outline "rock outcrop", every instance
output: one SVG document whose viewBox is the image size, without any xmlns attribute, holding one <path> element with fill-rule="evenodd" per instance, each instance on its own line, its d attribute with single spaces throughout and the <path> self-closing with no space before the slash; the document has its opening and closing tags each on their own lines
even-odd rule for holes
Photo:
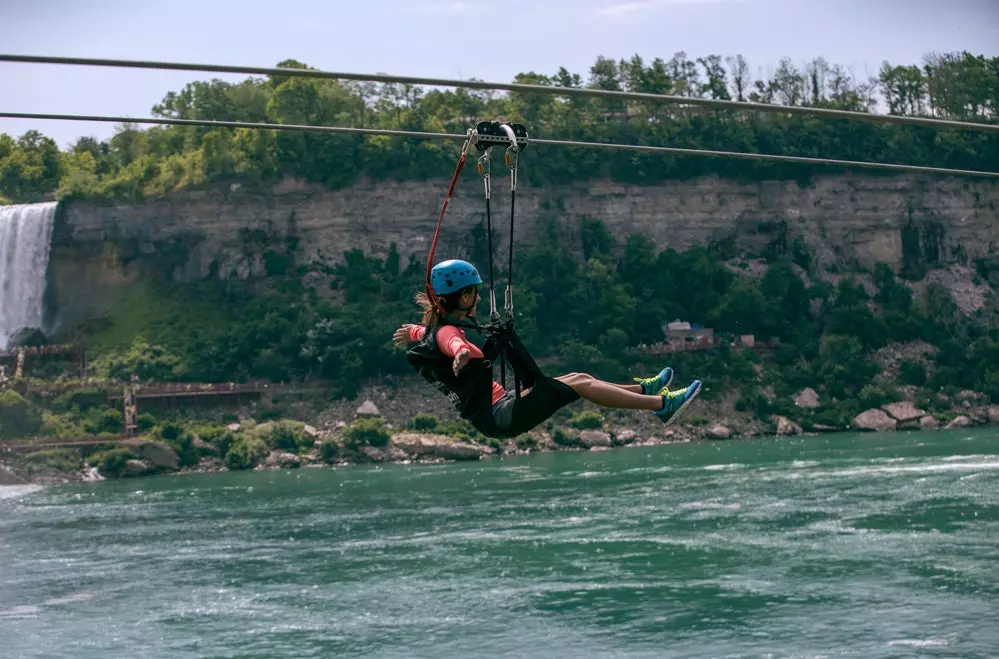
<svg viewBox="0 0 999 659">
<path fill-rule="evenodd" d="M 215 185 L 137 202 L 102 200 L 67 200 L 58 209 L 54 231 L 48 294 L 66 326 L 101 313 L 116 298 L 121 287 L 146 276 L 181 280 L 266 274 L 266 262 L 261 249 L 253 249 L 261 240 L 283 245 L 289 236 L 297 239 L 293 259 L 301 265 L 321 256 L 339 260 L 351 248 L 382 256 L 395 244 L 404 262 L 412 254 L 424 257 L 444 191 L 445 179 L 434 182 L 368 182 L 337 190 L 290 179 L 271 186 Z M 569 185 L 536 187 L 523 184 L 518 191 L 517 242 L 527 239 L 555 212 L 567 230 L 578 231 L 580 217 L 600 218 L 613 236 L 642 235 L 659 250 L 667 245 L 677 250 L 724 241 L 740 252 L 761 251 L 774 239 L 801 240 L 818 262 L 854 259 L 868 268 L 878 261 L 898 267 L 903 259 L 903 231 L 927 264 L 974 260 L 999 241 L 994 209 L 999 202 L 999 184 L 992 181 L 931 178 L 914 175 L 879 177 L 854 172 L 817 178 L 803 188 L 794 180 L 746 182 L 709 177 L 642 186 L 603 181 L 580 181 Z M 460 244 L 483 219 L 480 192 L 474 185 L 458 187 L 440 234 L 444 244 Z"/>
<path fill-rule="evenodd" d="M 799 407 L 807 409 L 814 409 L 819 408 L 820 404 L 817 392 L 812 387 L 807 387 L 795 396 L 795 404 Z"/>
<path fill-rule="evenodd" d="M 179 458 L 176 452 L 170 445 L 163 442 L 152 440 L 136 439 L 122 442 L 123 446 L 127 448 L 135 455 L 145 462 L 151 468 L 166 470 L 177 470 L 179 466 Z"/>
<path fill-rule="evenodd" d="M 776 434 L 779 436 L 785 436 L 800 435 L 803 431 L 801 427 L 796 423 L 783 416 L 775 416 L 773 421 L 776 425 Z"/>
<path fill-rule="evenodd" d="M 871 431 L 887 431 L 896 429 L 897 421 L 880 409 L 870 409 L 854 417 L 852 424 L 853 429 Z"/>
<path fill-rule="evenodd" d="M 594 430 L 582 430 L 579 435 L 579 443 L 586 448 L 603 447 L 610 447 L 612 444 L 611 437 L 607 432 Z"/>
</svg>

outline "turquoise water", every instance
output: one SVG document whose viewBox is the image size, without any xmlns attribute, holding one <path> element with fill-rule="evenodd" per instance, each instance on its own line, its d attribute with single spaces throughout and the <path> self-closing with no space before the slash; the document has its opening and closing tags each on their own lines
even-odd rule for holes
<svg viewBox="0 0 999 659">
<path fill-rule="evenodd" d="M 13 658 L 242 657 L 985 657 L 999 654 L 999 433 L 994 430 L 874 434 L 719 442 L 535 456 L 451 465 L 369 467 L 179 476 L 46 488 L 0 488 L 0 655 Z"/>
</svg>

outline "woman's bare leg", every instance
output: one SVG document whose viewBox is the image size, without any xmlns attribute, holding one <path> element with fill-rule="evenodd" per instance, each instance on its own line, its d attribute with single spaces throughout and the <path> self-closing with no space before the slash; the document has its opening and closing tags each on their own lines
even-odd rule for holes
<svg viewBox="0 0 999 659">
<path fill-rule="evenodd" d="M 658 410 L 663 409 L 663 397 L 656 395 L 647 395 L 641 394 L 641 385 L 618 385 L 599 380 L 587 374 L 577 373 L 571 373 L 555 378 L 573 389 L 582 398 L 601 406 L 610 408 L 625 409 Z"/>
</svg>

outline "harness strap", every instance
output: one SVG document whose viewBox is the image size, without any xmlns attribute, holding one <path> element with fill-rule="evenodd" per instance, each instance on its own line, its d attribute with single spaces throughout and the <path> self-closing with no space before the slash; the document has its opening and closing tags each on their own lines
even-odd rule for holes
<svg viewBox="0 0 999 659">
<path fill-rule="evenodd" d="M 512 126 L 506 122 L 499 126 L 507 135 L 510 140 L 510 144 L 505 153 L 506 164 L 510 168 L 511 192 L 511 209 L 508 266 L 508 283 L 505 295 L 505 309 L 507 320 L 513 320 L 513 302 L 512 298 L 513 282 L 513 265 L 515 206 L 520 147 L 517 140 L 517 136 Z"/>
<path fill-rule="evenodd" d="M 431 282 L 431 276 L 436 248 L 438 243 L 440 229 L 450 200 L 466 161 L 469 148 L 477 142 L 477 132 L 473 129 L 469 129 L 467 139 L 463 145 L 461 154 L 450 182 L 437 224 L 428 257 L 425 278 L 425 288 L 428 298 L 438 309 L 442 316 L 446 313 L 438 297 L 433 290 Z"/>
</svg>

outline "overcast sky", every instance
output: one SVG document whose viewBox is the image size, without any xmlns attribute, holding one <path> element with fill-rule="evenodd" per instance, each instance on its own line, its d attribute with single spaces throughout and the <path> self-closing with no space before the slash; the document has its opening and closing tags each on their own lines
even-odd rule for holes
<svg viewBox="0 0 999 659">
<path fill-rule="evenodd" d="M 509 81 L 519 72 L 554 73 L 561 65 L 585 77 L 598 55 L 619 59 L 638 54 L 648 61 L 684 50 L 691 56 L 744 54 L 755 76 L 773 69 L 782 56 L 801 64 L 817 55 L 851 68 L 862 79 L 875 74 L 884 59 L 896 64 L 919 63 L 925 53 L 962 50 L 999 57 L 999 0 L 509 0 L 503 3 L 480 0 L 304 0 L 300 2 L 181 0 L 160 3 L 117 0 L 0 0 L 0 52 L 9 53 L 271 66 L 291 57 L 317 68 L 342 71 Z M 0 63 L 0 111 L 144 116 L 167 93 L 193 80 L 215 77 L 235 81 L 245 76 Z M 0 120 L 0 131 L 18 135 L 34 127 L 51 136 L 63 147 L 85 134 L 105 139 L 113 133 L 113 124 Z"/>
</svg>

